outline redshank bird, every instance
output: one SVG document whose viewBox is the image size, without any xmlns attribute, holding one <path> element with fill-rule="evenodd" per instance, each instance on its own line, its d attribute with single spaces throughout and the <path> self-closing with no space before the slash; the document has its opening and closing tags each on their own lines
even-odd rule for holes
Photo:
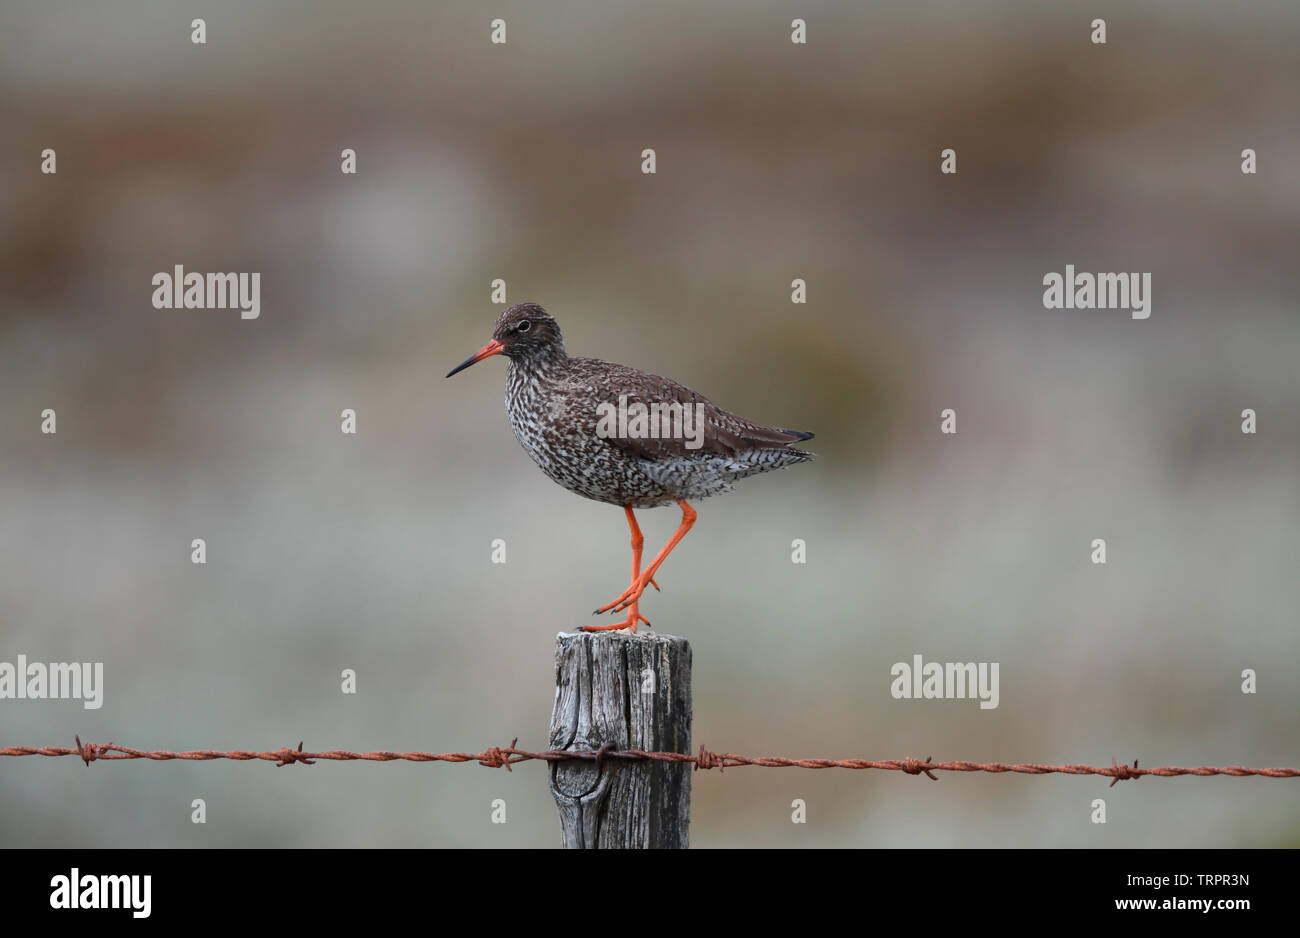
<svg viewBox="0 0 1300 938">
<path fill-rule="evenodd" d="M 448 373 L 448 378 L 493 355 L 508 356 L 505 403 L 511 427 L 521 446 L 548 477 L 579 496 L 623 507 L 631 534 L 632 580 L 628 590 L 592 614 L 627 611 L 627 619 L 614 624 L 581 626 L 588 631 L 636 629 L 639 622 L 650 622 L 639 613 L 638 602 L 647 585 L 659 586 L 653 579 L 663 562 L 693 525 L 698 515 L 688 501 L 731 491 L 736 480 L 809 460 L 814 455 L 788 445 L 813 438 L 813 434 L 759 424 L 720 409 L 699 394 L 671 380 L 611 362 L 568 356 L 556 320 L 537 304 L 521 302 L 503 311 L 495 322 L 491 341 Z M 671 538 L 645 569 L 641 569 L 643 539 L 633 509 L 662 506 L 675 501 L 681 508 L 683 520 Z"/>
</svg>

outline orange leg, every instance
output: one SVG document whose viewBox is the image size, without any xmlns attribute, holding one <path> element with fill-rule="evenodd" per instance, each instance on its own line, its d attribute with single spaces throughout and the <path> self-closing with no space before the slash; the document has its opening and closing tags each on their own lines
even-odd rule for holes
<svg viewBox="0 0 1300 938">
<path fill-rule="evenodd" d="M 611 610 L 620 611 L 634 607 L 647 585 L 654 584 L 653 577 L 668 555 L 692 527 L 697 517 L 695 510 L 685 500 L 679 500 L 678 504 L 683 510 L 682 520 L 677 530 L 649 566 L 634 579 L 630 587 L 614 601 L 597 610 L 595 614 L 601 614 Z"/>
<path fill-rule="evenodd" d="M 641 571 L 640 566 L 644 539 L 631 506 L 624 506 L 631 536 L 632 559 L 632 582 L 635 586 Z M 615 630 L 629 628 L 635 633 L 639 621 L 650 625 L 649 620 L 639 614 L 635 602 L 629 608 L 629 617 L 623 622 L 608 625 L 592 626 L 583 626 L 581 630 L 592 631 Z M 658 585 L 654 584 L 657 590 Z"/>
<path fill-rule="evenodd" d="M 625 511 L 629 525 L 631 536 L 631 546 L 633 555 L 632 568 L 632 583 L 635 583 L 641 572 L 640 566 L 644 539 L 631 506 L 625 506 Z M 650 583 L 658 592 L 659 588 L 658 584 L 651 578 Z"/>
</svg>

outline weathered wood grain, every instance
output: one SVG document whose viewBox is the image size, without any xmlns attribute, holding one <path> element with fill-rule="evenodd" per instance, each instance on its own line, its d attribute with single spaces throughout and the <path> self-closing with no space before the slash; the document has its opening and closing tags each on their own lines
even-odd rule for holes
<svg viewBox="0 0 1300 938">
<path fill-rule="evenodd" d="M 614 748 L 690 752 L 691 719 L 691 649 L 686 639 L 644 631 L 640 633 L 560 633 L 556 647 L 556 694 L 549 741 L 550 749 L 595 750 L 609 742 Z M 563 761 L 550 763 L 550 788 L 559 809 L 565 848 L 687 848 L 692 764 L 642 761 L 606 760 L 600 768 L 587 761 Z"/>
</svg>

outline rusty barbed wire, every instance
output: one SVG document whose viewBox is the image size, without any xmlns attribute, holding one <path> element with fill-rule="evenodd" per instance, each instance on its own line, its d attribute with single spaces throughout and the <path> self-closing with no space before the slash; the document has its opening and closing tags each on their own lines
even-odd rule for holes
<svg viewBox="0 0 1300 938">
<path fill-rule="evenodd" d="M 534 752 L 517 748 L 517 737 L 508 747 L 491 747 L 479 753 L 452 752 L 448 753 L 332 750 L 316 752 L 304 751 L 302 741 L 297 748 L 262 751 L 191 750 L 187 751 L 141 750 L 110 743 L 82 743 L 78 735 L 75 747 L 0 747 L 0 756 L 77 756 L 87 765 L 100 760 L 206 761 L 221 760 L 274 762 L 278 768 L 296 763 L 312 765 L 319 761 L 340 761 L 477 763 L 490 768 L 508 768 L 525 761 L 590 761 L 599 766 L 608 760 L 692 763 L 697 770 L 747 766 L 786 768 L 898 771 L 937 780 L 935 772 L 1093 775 L 1111 778 L 1111 786 L 1121 780 L 1136 780 L 1143 777 L 1208 776 L 1291 778 L 1300 777 L 1300 769 L 1287 767 L 1204 766 L 1194 767 L 1169 766 L 1140 769 L 1137 758 L 1132 765 L 1113 763 L 1111 767 L 1076 764 L 1050 765 L 1031 763 L 983 763 L 964 761 L 933 762 L 929 756 L 923 762 L 912 757 L 897 760 L 833 759 L 796 759 L 780 757 L 750 757 L 729 753 L 717 754 L 702 746 L 697 754 L 613 748 L 609 743 L 596 750 L 549 750 Z"/>
</svg>

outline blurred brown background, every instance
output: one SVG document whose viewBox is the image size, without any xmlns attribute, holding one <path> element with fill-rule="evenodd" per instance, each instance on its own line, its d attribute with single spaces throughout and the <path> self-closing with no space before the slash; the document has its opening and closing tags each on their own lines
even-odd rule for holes
<svg viewBox="0 0 1300 938">
<path fill-rule="evenodd" d="M 625 586 L 628 557 L 622 512 L 568 494 L 545 479 L 515 443 L 502 411 L 503 363 L 494 359 L 447 383 L 441 375 L 488 339 L 493 278 L 558 316 L 570 350 L 670 375 L 744 415 L 817 432 L 818 459 L 709 501 L 642 608 L 660 630 L 687 635 L 695 648 L 695 745 L 755 755 L 1161 764 L 1298 765 L 1300 477 L 1300 131 L 1300 8 L 1293 3 L 612 4 L 230 3 L 203 12 L 160 1 L 61 5 L 10 1 L 0 17 L 0 660 L 104 661 L 106 703 L 0 701 L 0 744 L 71 745 L 74 736 L 147 748 L 481 749 L 510 742 L 542 748 L 553 694 L 552 641 Z M 0 763 L 0 845 L 546 846 L 559 841 L 543 770 L 409 765 L 100 764 L 28 757 Z M 692 835 L 695 846 L 1298 846 L 1297 785 L 1270 779 L 1169 779 L 1106 787 L 1104 779 L 876 774 L 743 769 L 695 776 Z M 888 667 L 918 652 L 929 660 L 1001 662 L 1001 706 L 892 700 Z M 150 277 L 181 263 L 190 271 L 261 271 L 261 319 L 221 310 L 154 310 Z M 1153 314 L 1042 308 L 1043 274 L 1077 269 L 1153 273 Z M 659 546 L 678 521 L 674 510 L 642 513 L 648 545 Z M 339 694 L 341 669 L 358 669 L 359 695 Z M 1088 823 L 1092 798 L 1108 800 L 1109 824 Z M 958 409 L 958 435 L 937 432 L 944 407 Z M 789 42 L 792 16 L 808 20 L 808 45 Z M 957 149 L 959 174 L 938 173 L 942 148 Z M 38 433 L 44 407 L 58 410 L 58 436 Z M 1109 564 L 1089 563 L 1092 538 L 1107 538 Z M 1260 694 L 1240 693 L 1242 669 L 1258 669 Z M 1244 147 L 1259 151 L 1259 175 L 1239 172 Z M 43 148 L 58 150 L 58 175 L 39 174 Z M 1093 17 L 1108 19 L 1108 44 L 1088 41 Z M 508 21 L 507 45 L 487 41 L 494 16 Z M 192 538 L 207 538 L 209 563 L 190 564 Z M 345 407 L 358 410 L 358 436 L 338 432 Z M 190 44 L 194 15 L 207 17 L 207 45 Z M 788 301 L 793 278 L 808 280 L 808 305 Z M 344 147 L 358 151 L 358 175 L 338 172 Z M 191 799 L 207 799 L 208 824 L 190 824 Z M 491 799 L 507 799 L 508 824 L 490 824 Z M 790 824 L 791 799 L 808 801 L 808 824 Z M 658 175 L 639 172 L 644 147 L 657 149 Z M 1259 412 L 1259 434 L 1239 432 L 1245 407 Z M 808 541 L 808 564 L 790 563 L 792 539 Z M 493 538 L 507 541 L 508 564 L 489 563 Z"/>
</svg>

